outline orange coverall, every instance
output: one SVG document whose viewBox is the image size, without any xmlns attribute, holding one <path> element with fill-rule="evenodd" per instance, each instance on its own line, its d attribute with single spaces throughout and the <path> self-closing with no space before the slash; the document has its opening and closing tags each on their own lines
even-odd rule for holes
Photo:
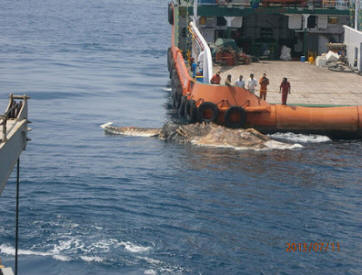
<svg viewBox="0 0 362 275">
<path fill-rule="evenodd" d="M 267 86 L 269 85 L 269 81 L 268 78 L 267 78 L 263 76 L 259 81 L 260 87 L 260 98 L 266 100 Z"/>
</svg>

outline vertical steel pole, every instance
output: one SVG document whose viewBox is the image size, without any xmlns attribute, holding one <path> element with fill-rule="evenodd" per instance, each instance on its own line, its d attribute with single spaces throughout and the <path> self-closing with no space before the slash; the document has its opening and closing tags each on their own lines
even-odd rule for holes
<svg viewBox="0 0 362 275">
<path fill-rule="evenodd" d="M 197 28 L 198 24 L 197 25 L 198 16 L 198 0 L 194 0 L 193 12 L 194 16 L 193 14 L 193 20 L 194 24 Z"/>
<path fill-rule="evenodd" d="M 15 275 L 19 274 L 18 273 L 18 241 L 19 225 L 18 221 L 19 217 L 19 190 L 20 172 L 20 158 L 18 158 L 17 163 L 17 175 L 16 194 L 16 227 L 15 246 Z"/>
</svg>

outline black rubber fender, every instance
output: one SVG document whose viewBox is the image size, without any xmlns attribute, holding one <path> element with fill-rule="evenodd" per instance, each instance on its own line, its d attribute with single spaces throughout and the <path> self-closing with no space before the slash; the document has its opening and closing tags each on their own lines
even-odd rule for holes
<svg viewBox="0 0 362 275">
<path fill-rule="evenodd" d="M 168 21 L 170 25 L 173 25 L 174 23 L 174 11 L 173 7 L 171 3 L 169 3 L 168 8 Z"/>
<path fill-rule="evenodd" d="M 200 122 L 216 122 L 219 112 L 219 110 L 217 106 L 213 103 L 211 102 L 203 102 L 198 108 L 197 116 L 197 120 Z"/>
<path fill-rule="evenodd" d="M 226 127 L 233 128 L 241 128 L 245 127 L 246 121 L 246 112 L 242 107 L 238 106 L 232 106 L 225 112 L 224 119 L 224 123 Z M 238 117 L 239 119 L 235 121 L 232 120 L 232 116 L 235 116 L 235 114 L 239 116 Z"/>
<path fill-rule="evenodd" d="M 173 100 L 173 107 L 177 109 L 179 108 L 181 101 L 181 96 L 183 95 L 176 90 L 172 95 L 174 96 L 172 96 Z"/>
<path fill-rule="evenodd" d="M 185 107 L 187 100 L 187 96 L 182 96 L 180 102 L 180 104 L 178 108 L 178 114 L 181 119 L 185 114 Z"/>
<path fill-rule="evenodd" d="M 174 67 L 174 62 L 172 53 L 171 48 L 168 48 L 167 55 L 167 61 L 168 71 L 171 72 Z"/>
<path fill-rule="evenodd" d="M 195 101 L 191 99 L 192 100 L 187 100 L 187 101 L 185 105 L 185 109 L 184 111 L 186 119 L 189 123 L 194 123 L 196 121 L 197 117 L 197 110 L 196 103 Z"/>
<path fill-rule="evenodd" d="M 171 82 L 171 86 L 172 85 L 176 86 L 180 84 L 180 82 L 176 68 L 173 68 L 170 73 Z"/>
<path fill-rule="evenodd" d="M 170 56 L 171 48 L 168 48 L 167 53 L 167 65 L 169 73 L 171 70 L 171 66 L 170 61 L 171 63 Z"/>
</svg>

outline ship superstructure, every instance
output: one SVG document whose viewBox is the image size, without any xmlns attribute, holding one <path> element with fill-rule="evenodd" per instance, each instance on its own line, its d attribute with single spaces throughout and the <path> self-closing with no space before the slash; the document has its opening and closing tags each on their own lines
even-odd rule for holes
<svg viewBox="0 0 362 275">
<path fill-rule="evenodd" d="M 315 0 L 311 1 L 301 0 L 243 0 L 221 1 L 211 0 L 187 1 L 181 0 L 174 4 L 175 20 L 175 45 L 184 53 L 190 52 L 192 42 L 188 33 L 190 17 L 212 50 L 225 43 L 225 48 L 230 47 L 234 50 L 255 57 L 265 59 L 279 59 L 283 47 L 289 47 L 291 58 L 299 58 L 304 55 L 307 61 L 310 56 L 315 57 L 328 51 L 328 43 L 343 43 L 344 25 L 353 26 L 356 22 L 362 26 L 362 12 L 357 21 L 354 17 L 353 3 L 347 0 Z"/>
</svg>

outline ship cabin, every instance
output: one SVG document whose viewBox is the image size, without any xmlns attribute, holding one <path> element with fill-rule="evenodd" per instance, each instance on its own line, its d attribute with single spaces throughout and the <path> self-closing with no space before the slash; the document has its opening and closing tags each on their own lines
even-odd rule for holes
<svg viewBox="0 0 362 275">
<path fill-rule="evenodd" d="M 228 0 L 208 0 L 188 1 L 176 1 L 175 17 L 179 20 L 175 25 L 176 31 L 175 44 L 183 51 L 190 49 L 191 42 L 188 33 L 188 25 L 195 12 L 195 1 L 197 6 L 197 27 L 211 48 L 214 59 L 215 49 L 221 46 L 232 48 L 234 52 L 242 53 L 263 59 L 280 59 L 284 47 L 289 49 L 291 58 L 298 59 L 303 55 L 307 61 L 310 56 L 316 57 L 328 51 L 328 43 L 342 43 L 344 39 L 344 32 L 343 25 L 352 26 L 354 21 L 350 11 L 350 0 Z"/>
</svg>

